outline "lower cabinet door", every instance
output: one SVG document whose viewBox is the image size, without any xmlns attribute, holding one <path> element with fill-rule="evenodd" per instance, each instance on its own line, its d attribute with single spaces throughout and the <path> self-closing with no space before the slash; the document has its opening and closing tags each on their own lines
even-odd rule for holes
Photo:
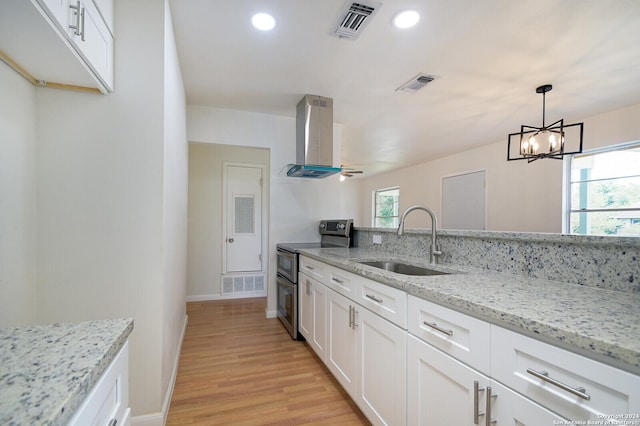
<svg viewBox="0 0 640 426">
<path fill-rule="evenodd" d="M 492 381 L 491 388 L 491 399 L 490 406 L 482 409 L 490 414 L 491 418 L 491 425 L 516 425 L 529 426 L 563 424 L 572 424 L 562 417 L 552 412 L 497 382 Z"/>
<path fill-rule="evenodd" d="M 356 402 L 370 421 L 376 425 L 406 425 L 406 331 L 362 307 L 356 320 L 356 325 L 358 329 L 358 366 L 359 370 Z"/>
<path fill-rule="evenodd" d="M 326 358 L 327 330 L 326 308 L 327 287 L 315 280 L 312 280 L 310 284 L 311 301 L 313 312 L 311 335 L 308 341 L 309 344 L 316 353 L 320 359 L 324 362 Z"/>
<path fill-rule="evenodd" d="M 307 339 L 308 343 L 312 337 L 313 321 L 313 306 L 312 302 L 313 298 L 311 288 L 311 279 L 302 274 L 299 274 L 298 303 L 298 307 L 299 311 L 298 315 L 299 321 L 298 328 L 298 332 Z"/>
<path fill-rule="evenodd" d="M 357 370 L 356 366 L 357 354 L 357 327 L 353 326 L 354 319 L 358 314 L 355 303 L 332 290 L 327 289 L 327 342 L 326 365 L 338 381 L 351 397 L 355 399 L 356 391 L 356 378 Z"/>
<path fill-rule="evenodd" d="M 490 384 L 489 378 L 466 365 L 409 334 L 407 344 L 407 424 L 428 426 L 435 425 L 453 425 L 460 426 L 485 425 L 484 413 L 486 404 L 486 389 Z"/>
</svg>

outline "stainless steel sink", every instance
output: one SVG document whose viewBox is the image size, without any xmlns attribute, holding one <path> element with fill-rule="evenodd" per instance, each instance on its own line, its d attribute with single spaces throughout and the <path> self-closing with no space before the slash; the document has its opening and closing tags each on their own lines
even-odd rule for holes
<svg viewBox="0 0 640 426">
<path fill-rule="evenodd" d="M 440 275 L 448 275 L 449 273 L 402 263 L 390 261 L 364 261 L 358 263 L 405 275 L 423 276 Z"/>
</svg>

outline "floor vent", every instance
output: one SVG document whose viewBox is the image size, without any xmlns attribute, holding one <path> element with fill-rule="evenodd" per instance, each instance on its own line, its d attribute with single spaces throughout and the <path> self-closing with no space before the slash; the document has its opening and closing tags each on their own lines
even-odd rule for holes
<svg viewBox="0 0 640 426">
<path fill-rule="evenodd" d="M 425 73 L 420 73 L 396 89 L 397 92 L 414 93 L 433 81 L 436 77 L 431 75 L 423 74 Z"/>
<path fill-rule="evenodd" d="M 338 37 L 353 40 L 357 39 L 361 33 L 375 14 L 381 5 L 381 3 L 376 1 L 362 0 L 360 1 L 347 1 L 340 15 L 335 28 L 332 34 Z"/>
<path fill-rule="evenodd" d="M 222 275 L 222 294 L 228 296 L 266 296 L 266 290 L 265 275 Z"/>
</svg>

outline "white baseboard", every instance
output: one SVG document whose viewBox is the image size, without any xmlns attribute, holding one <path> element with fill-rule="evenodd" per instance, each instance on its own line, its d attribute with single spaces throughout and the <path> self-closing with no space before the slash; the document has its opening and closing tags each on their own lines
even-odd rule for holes
<svg viewBox="0 0 640 426">
<path fill-rule="evenodd" d="M 183 326 L 176 354 L 174 358 L 174 363 L 172 372 L 165 398 L 160 412 L 148 414 L 132 417 L 131 422 L 131 426 L 164 426 L 166 422 L 176 380 L 182 346 L 185 335 L 188 322 L 188 316 L 185 315 Z"/>
<path fill-rule="evenodd" d="M 273 311 L 267 310 L 266 311 L 266 318 L 276 318 L 277 316 L 277 310 L 271 310 Z"/>
<path fill-rule="evenodd" d="M 261 293 L 253 293 L 241 295 L 236 294 L 234 295 L 209 294 L 197 295 L 190 295 L 186 296 L 186 301 L 189 302 L 210 301 L 219 300 L 237 299 L 244 298 L 267 297 L 266 291 Z"/>
</svg>

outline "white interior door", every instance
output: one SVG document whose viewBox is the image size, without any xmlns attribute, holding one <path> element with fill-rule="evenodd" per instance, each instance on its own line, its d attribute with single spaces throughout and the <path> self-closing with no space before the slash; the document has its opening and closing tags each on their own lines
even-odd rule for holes
<svg viewBox="0 0 640 426">
<path fill-rule="evenodd" d="M 225 273 L 239 272 L 262 271 L 262 225 L 261 221 L 262 215 L 262 168 L 242 165 L 226 165 L 225 169 L 226 191 L 224 252 L 225 256 Z"/>
</svg>

